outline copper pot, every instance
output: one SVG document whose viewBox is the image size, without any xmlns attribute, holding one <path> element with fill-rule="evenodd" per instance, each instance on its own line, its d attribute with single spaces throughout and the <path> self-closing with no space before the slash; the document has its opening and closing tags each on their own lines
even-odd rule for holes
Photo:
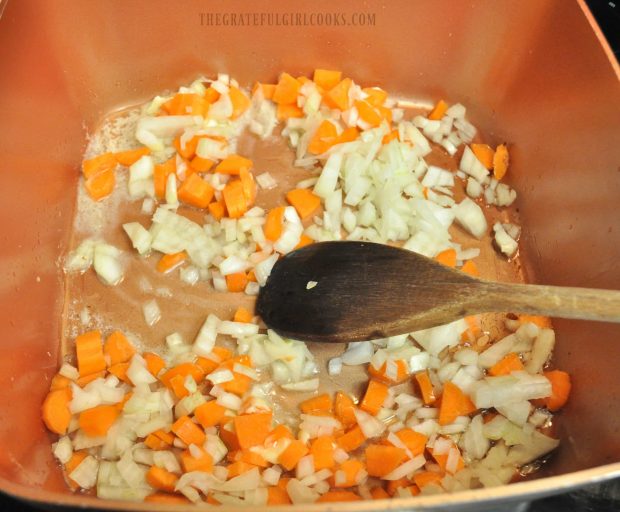
<svg viewBox="0 0 620 512">
<path fill-rule="evenodd" d="M 150 511 L 150 505 L 107 502 L 69 493 L 51 456 L 50 439 L 40 419 L 40 405 L 58 364 L 64 289 L 57 263 L 69 241 L 79 165 L 87 134 L 105 113 L 189 81 L 202 73 L 230 72 L 245 86 L 257 78 L 273 81 L 280 70 L 306 74 L 317 66 L 341 69 L 361 82 L 378 83 L 391 92 L 429 102 L 440 97 L 469 105 L 469 116 L 491 143 L 513 142 L 510 184 L 521 192 L 517 205 L 524 229 L 522 265 L 530 280 L 556 285 L 620 288 L 620 268 L 616 260 L 620 246 L 620 94 L 618 65 L 583 1 L 531 0 L 516 3 L 507 0 L 358 2 L 317 0 L 298 5 L 264 0 L 161 1 L 149 0 L 95 2 L 10 0 L 0 21 L 0 178 L 2 231 L 0 317 L 2 340 L 0 351 L 0 490 L 37 503 Z M 392 501 L 329 505 L 339 510 L 483 508 L 560 492 L 620 475 L 620 391 L 616 365 L 620 358 L 620 326 L 558 320 L 555 361 L 573 375 L 574 391 L 560 421 L 561 448 L 537 479 L 497 488 Z M 232 16 L 223 13 L 249 14 L 245 26 L 231 26 Z M 366 24 L 347 25 L 356 16 Z M 320 510 L 326 506 L 295 507 Z"/>
</svg>

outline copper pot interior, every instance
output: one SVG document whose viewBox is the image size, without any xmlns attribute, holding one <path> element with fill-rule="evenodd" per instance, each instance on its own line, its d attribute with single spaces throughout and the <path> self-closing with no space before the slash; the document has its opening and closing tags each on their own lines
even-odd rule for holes
<svg viewBox="0 0 620 512">
<path fill-rule="evenodd" d="M 519 191 L 518 210 L 524 230 L 521 264 L 530 282 L 620 289 L 620 270 L 616 258 L 620 246 L 619 197 L 620 87 L 609 57 L 579 3 L 557 0 L 514 2 L 486 0 L 471 2 L 330 2 L 321 0 L 292 7 L 266 1 L 222 1 L 46 2 L 10 0 L 0 21 L 0 114 L 3 130 L 0 140 L 0 177 L 2 229 L 0 319 L 3 340 L 0 350 L 0 484 L 4 490 L 30 498 L 63 501 L 68 493 L 50 453 L 50 438 L 40 420 L 40 405 L 58 365 L 64 288 L 57 264 L 69 240 L 80 161 L 88 133 L 107 112 L 144 100 L 162 90 L 175 88 L 199 75 L 229 72 L 245 86 L 257 79 L 272 81 L 282 69 L 295 74 L 309 73 L 315 66 L 340 69 L 360 82 L 380 85 L 391 92 L 430 104 L 439 97 L 468 105 L 470 118 L 491 143 L 510 142 L 513 147 L 509 183 Z M 574 392 L 558 423 L 563 443 L 544 473 L 558 475 L 620 461 L 620 391 L 616 365 L 620 358 L 620 325 L 558 321 L 555 362 L 572 373 Z M 232 12 L 281 13 L 300 12 L 374 13 L 373 26 L 206 26 L 199 14 Z"/>
</svg>

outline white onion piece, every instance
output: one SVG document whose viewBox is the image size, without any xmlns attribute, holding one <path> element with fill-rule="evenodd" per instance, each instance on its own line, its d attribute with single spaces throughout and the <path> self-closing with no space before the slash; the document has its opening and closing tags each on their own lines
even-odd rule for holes
<svg viewBox="0 0 620 512">
<path fill-rule="evenodd" d="M 508 235 L 501 223 L 497 222 L 493 225 L 494 235 L 494 239 L 501 252 L 508 257 L 512 257 L 516 252 L 518 248 L 518 245 L 516 241 Z"/>
<path fill-rule="evenodd" d="M 201 327 L 195 340 L 192 349 L 194 353 L 200 356 L 205 356 L 211 353 L 215 344 L 217 335 L 217 331 L 220 321 L 218 317 L 210 313 Z"/>
<path fill-rule="evenodd" d="M 426 461 L 425 457 L 423 455 L 419 455 L 405 462 L 396 468 L 386 475 L 381 478 L 388 481 L 398 480 L 408 475 L 421 468 L 425 465 Z"/>
<path fill-rule="evenodd" d="M 551 355 L 555 344 L 555 334 L 553 330 L 549 329 L 541 329 L 533 344 L 529 361 L 525 365 L 527 371 L 532 374 L 540 373 Z"/>
<path fill-rule="evenodd" d="M 64 265 L 64 270 L 68 272 L 82 272 L 88 270 L 92 264 L 96 242 L 90 239 L 86 239 L 72 252 L 68 256 Z"/>
<path fill-rule="evenodd" d="M 356 408 L 354 412 L 356 420 L 365 437 L 368 439 L 380 436 L 385 430 L 385 424 L 361 409 Z"/>
<path fill-rule="evenodd" d="M 293 504 L 309 503 L 313 503 L 319 498 L 319 494 L 308 487 L 303 485 L 299 480 L 292 478 L 287 484 L 286 490 Z"/>
<path fill-rule="evenodd" d="M 487 224 L 486 219 L 482 210 L 478 205 L 469 198 L 466 198 L 454 208 L 455 220 L 467 231 L 474 236 L 479 239 L 484 235 L 487 229 Z"/>
<path fill-rule="evenodd" d="M 349 343 L 348 347 L 341 357 L 342 361 L 345 365 L 359 365 L 369 363 L 374 353 L 374 348 L 371 342 L 367 341 L 363 341 L 361 342 L 355 342 Z"/>
<path fill-rule="evenodd" d="M 221 392 L 217 398 L 217 403 L 222 406 L 228 409 L 235 410 L 239 410 L 242 405 L 242 400 L 237 396 L 231 393 L 225 392 Z"/>
<path fill-rule="evenodd" d="M 147 367 L 144 359 L 140 355 L 136 354 L 132 357 L 130 365 L 127 371 L 127 375 L 135 387 L 142 384 L 151 384 L 157 382 L 157 380 L 150 372 Z"/>
<path fill-rule="evenodd" d="M 256 265 L 254 269 L 255 275 L 260 286 L 264 286 L 265 285 L 273 267 L 279 258 L 279 254 L 273 254 Z"/>
<path fill-rule="evenodd" d="M 253 335 L 258 333 L 259 327 L 257 324 L 240 322 L 226 321 L 221 321 L 217 328 L 217 332 L 220 334 L 228 335 L 236 338 L 240 337 Z"/>
<path fill-rule="evenodd" d="M 340 357 L 336 357 L 329 360 L 328 365 L 328 373 L 330 376 L 339 375 L 342 371 L 343 362 L 341 358 Z"/>
<path fill-rule="evenodd" d="M 113 286 L 118 285 L 123 278 L 123 273 L 122 266 L 120 261 L 121 251 L 115 247 L 111 245 L 103 243 L 97 243 L 94 248 L 93 259 L 93 266 L 99 278 L 106 284 Z"/>
<path fill-rule="evenodd" d="M 77 369 L 73 366 L 67 363 L 63 363 L 58 373 L 63 376 L 71 380 L 77 380 L 79 377 L 79 373 Z"/>
<path fill-rule="evenodd" d="M 80 487 L 84 489 L 89 489 L 95 486 L 97 480 L 97 476 L 99 464 L 97 460 L 89 454 L 68 476 Z"/>
<path fill-rule="evenodd" d="M 71 458 L 73 454 L 73 449 L 71 441 L 68 436 L 62 436 L 57 442 L 52 445 L 53 453 L 56 458 L 63 464 L 66 464 Z"/>
<path fill-rule="evenodd" d="M 318 377 L 313 379 L 310 379 L 302 381 L 284 384 L 281 385 L 282 388 L 291 391 L 302 391 L 306 392 L 318 390 L 319 386 L 319 381 Z"/>
<path fill-rule="evenodd" d="M 143 313 L 144 319 L 148 326 L 152 326 L 160 320 L 161 316 L 161 311 L 155 299 L 151 299 L 143 304 Z"/>
<path fill-rule="evenodd" d="M 123 229 L 132 242 L 132 246 L 142 255 L 147 253 L 150 249 L 151 243 L 151 236 L 148 230 L 146 230 L 139 222 L 133 222 L 129 223 L 122 224 Z"/>
</svg>

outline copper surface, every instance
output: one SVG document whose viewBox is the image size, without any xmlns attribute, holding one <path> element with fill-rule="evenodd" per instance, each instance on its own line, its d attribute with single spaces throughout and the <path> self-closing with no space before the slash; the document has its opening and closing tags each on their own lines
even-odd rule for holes
<svg viewBox="0 0 620 512">
<path fill-rule="evenodd" d="M 39 407 L 58 364 L 64 289 L 56 261 L 68 246 L 79 164 L 89 134 L 104 114 L 206 74 L 229 72 L 246 86 L 256 79 L 273 80 L 280 70 L 307 74 L 316 66 L 341 69 L 361 83 L 377 83 L 396 94 L 430 103 L 439 97 L 468 105 L 470 118 L 490 143 L 511 142 L 512 165 L 508 181 L 520 192 L 517 206 L 524 229 L 522 264 L 529 281 L 550 284 L 620 289 L 620 215 L 617 208 L 620 197 L 620 90 L 617 69 L 582 3 L 559 0 L 440 2 L 330 2 L 318 0 L 300 5 L 270 1 L 94 2 L 11 0 L 0 21 L 0 217 L 2 221 L 0 263 L 0 327 L 2 335 L 0 373 L 0 490 L 32 500 L 147 511 L 143 504 L 117 504 L 68 493 L 52 459 L 47 434 L 40 420 Z M 553 492 L 620 474 L 620 392 L 616 367 L 620 357 L 620 326 L 557 320 L 556 365 L 572 372 L 573 394 L 559 422 L 563 442 L 547 471 L 558 476 L 492 489 L 395 501 L 379 508 L 470 506 L 478 510 L 497 499 L 514 500 Z M 336 12 L 374 12 L 375 26 L 201 26 L 200 12 Z M 332 508 L 374 510 L 378 504 L 370 502 Z"/>
</svg>

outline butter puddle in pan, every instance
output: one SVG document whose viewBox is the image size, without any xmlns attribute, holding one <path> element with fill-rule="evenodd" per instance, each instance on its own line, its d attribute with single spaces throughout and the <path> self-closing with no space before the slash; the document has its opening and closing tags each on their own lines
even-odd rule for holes
<svg viewBox="0 0 620 512">
<path fill-rule="evenodd" d="M 63 354 L 73 363 L 74 339 L 86 331 L 100 329 L 104 338 L 117 329 L 139 350 L 162 354 L 168 368 L 194 361 L 198 351 L 202 370 L 193 381 L 181 372 L 184 379 L 149 385 L 165 391 L 155 412 L 137 418 L 153 395 L 137 389 L 101 439 L 86 435 L 93 405 L 74 387 L 72 420 L 55 450 L 68 475 L 83 488 L 96 488 L 100 497 L 163 500 L 162 492 L 174 492 L 183 500 L 245 504 L 322 501 L 441 492 L 503 483 L 512 480 L 518 467 L 548 452 L 557 443 L 537 431 L 550 424 L 551 415 L 530 405 L 525 396 L 514 396 L 514 381 L 550 388 L 545 377 L 519 373 L 512 377 L 484 379 L 490 367 L 495 374 L 520 366 L 510 352 L 519 351 L 526 368 L 539 375 L 550 348 L 550 333 L 530 324 L 493 315 L 407 338 L 395 338 L 353 348 L 322 344 L 290 344 L 262 334 L 241 336 L 217 335 L 216 346 L 250 353 L 258 373 L 243 368 L 246 359 L 226 363 L 223 351 L 211 352 L 214 333 L 240 334 L 245 329 L 229 322 L 240 306 L 252 312 L 253 296 L 214 290 L 225 282 L 216 272 L 240 262 L 226 259 L 232 255 L 251 262 L 244 272 L 256 265 L 249 254 L 268 253 L 270 242 L 261 240 L 247 255 L 242 253 L 260 233 L 241 229 L 225 219 L 216 230 L 207 210 L 181 205 L 165 210 L 165 203 L 174 203 L 174 193 L 163 199 L 151 198 L 147 161 L 130 168 L 116 166 L 114 192 L 95 204 L 80 182 L 73 246 L 77 250 L 84 240 L 103 241 L 121 251 L 122 282 L 115 286 L 104 286 L 94 271 L 68 272 Z M 197 81 L 181 93 L 110 117 L 92 137 L 86 158 L 139 147 L 135 132 L 155 150 L 149 157 L 156 166 L 180 151 L 190 163 L 175 156 L 176 176 L 177 195 L 191 171 L 191 136 L 207 135 L 214 143 L 203 144 L 197 154 L 212 157 L 215 165 L 201 176 L 216 190 L 237 179 L 237 174 L 224 178 L 212 169 L 231 152 L 253 160 L 249 170 L 263 185 L 247 206 L 253 219 L 268 218 L 273 208 L 287 205 L 284 194 L 302 185 L 322 195 L 320 208 L 303 221 L 305 233 L 321 240 L 330 237 L 330 223 L 351 228 L 340 233 L 371 237 L 369 225 L 381 233 L 381 223 L 391 215 L 389 200 L 403 194 L 421 218 L 439 204 L 447 212 L 464 198 L 463 170 L 458 171 L 464 143 L 452 158 L 446 151 L 457 135 L 470 142 L 472 132 L 460 106 L 454 106 L 429 126 L 424 109 L 401 108 L 376 89 L 363 89 L 332 74 L 314 77 L 328 91 L 324 96 L 313 83 L 283 75 L 276 90 L 277 105 L 259 95 L 275 92 L 268 86 L 257 87 L 250 102 L 239 98 L 235 83 L 222 76 L 215 82 Z M 397 221 L 390 235 L 431 256 L 462 261 L 464 247 L 481 251 L 473 258 L 483 276 L 505 281 L 523 281 L 517 258 L 510 262 L 496 253 L 488 234 L 496 221 L 519 225 L 515 210 L 483 205 L 488 227 L 479 241 L 453 225 L 447 231 L 444 246 L 436 243 L 433 223 L 419 222 L 399 234 Z M 166 275 L 156 271 L 161 251 L 140 258 L 121 225 L 137 221 L 148 230 L 157 207 L 168 220 L 176 213 L 204 227 L 220 248 L 240 240 L 214 261 L 203 260 L 190 243 L 188 260 Z M 344 156 L 336 184 L 325 176 L 319 185 L 306 181 L 319 173 L 295 165 L 290 143 L 297 144 L 297 163 L 312 168 L 316 156 L 302 149 L 313 140 L 312 150 L 338 153 L 337 137 L 351 137 L 340 148 L 361 139 L 360 147 Z M 176 151 L 157 124 L 164 116 L 138 121 L 141 116 L 163 112 L 174 114 L 191 109 L 204 114 L 206 97 L 212 104 L 206 115 L 220 121 L 184 121 Z M 294 210 L 289 210 L 283 224 L 296 239 L 271 243 L 285 252 L 300 240 Z M 490 201 L 497 186 L 476 163 L 460 165 L 479 178 Z M 341 175 L 364 166 L 364 159 L 382 164 L 357 180 Z M 379 213 L 351 226 L 351 213 L 358 214 L 371 203 Z M 349 193 L 365 179 L 372 183 L 357 205 Z M 279 123 L 270 137 L 259 138 L 274 125 L 276 115 L 303 115 Z M 442 391 L 463 415 L 451 418 L 445 402 L 440 407 Z M 101 404 L 102 380 L 84 387 Z M 194 428 L 182 416 L 199 418 L 197 437 L 183 437 Z M 130 375 L 149 380 L 136 357 Z M 409 178 L 408 190 L 388 190 L 404 176 Z M 491 343 L 517 329 L 517 333 L 486 354 Z M 131 388 L 108 377 L 108 386 L 129 392 Z M 270 432 L 278 424 L 288 425 L 297 440 L 292 442 L 283 428 Z M 462 391 L 476 402 L 473 409 L 458 409 L 466 403 Z M 151 326 L 145 320 L 144 305 L 156 301 L 149 314 Z M 436 124 L 450 127 L 444 135 L 431 131 Z M 230 377 L 250 383 L 240 392 Z M 229 412 L 214 424 L 211 419 L 223 408 Z M 230 105 L 239 110 L 237 120 L 230 121 Z M 468 192 L 476 194 L 478 180 L 471 179 Z M 373 142 L 377 147 L 377 158 L 367 157 Z M 66 366 L 62 374 L 75 379 L 75 371 Z M 406 166 L 394 162 L 397 154 L 405 155 Z M 146 171 L 147 180 L 136 185 L 136 176 Z M 217 146 L 221 136 L 230 143 L 228 149 Z M 258 433 L 247 438 L 246 422 Z M 195 468 L 208 469 L 210 474 L 192 474 Z M 430 143 L 418 128 L 441 143 Z M 262 420 L 271 413 L 268 430 Z M 380 172 L 392 173 L 381 183 Z M 345 407 L 352 399 L 360 408 Z M 212 319 L 199 334 L 209 313 Z M 345 189 L 340 200 L 335 187 Z M 94 368 L 82 363 L 83 373 Z M 369 371 L 375 383 L 368 388 Z M 300 424 L 299 404 L 305 411 Z M 198 349 L 191 349 L 198 333 Z M 263 233 L 270 230 L 259 220 Z M 357 157 L 357 165 L 345 165 Z"/>
</svg>

